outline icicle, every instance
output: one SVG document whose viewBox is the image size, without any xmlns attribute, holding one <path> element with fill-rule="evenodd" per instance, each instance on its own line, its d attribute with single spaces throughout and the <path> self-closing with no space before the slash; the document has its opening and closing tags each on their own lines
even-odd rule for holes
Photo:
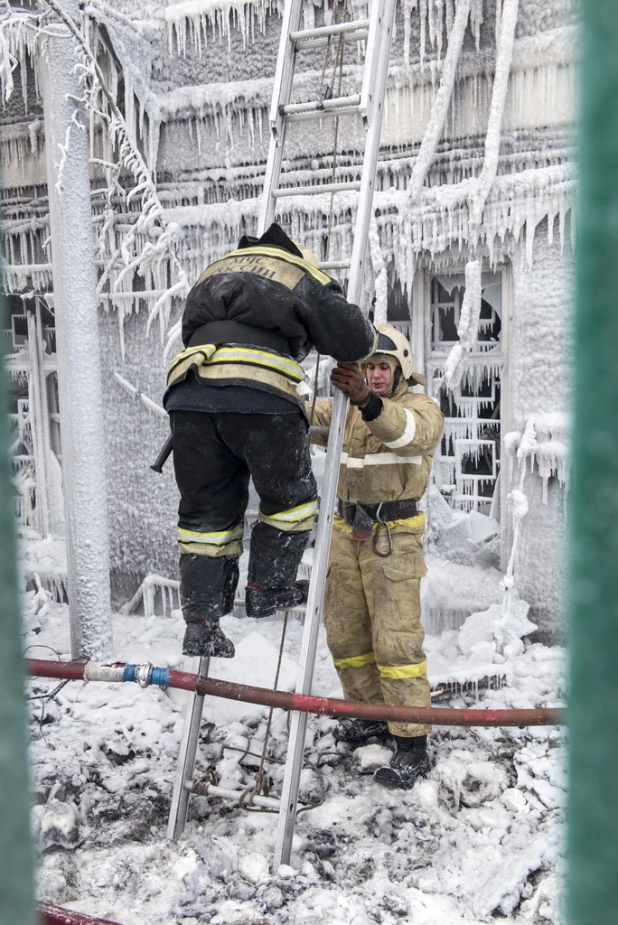
<svg viewBox="0 0 618 925">
<path fill-rule="evenodd" d="M 144 404 L 148 409 L 154 413 L 159 415 L 167 419 L 168 415 L 164 408 L 156 403 L 143 393 L 140 393 L 140 398 Z"/>
<path fill-rule="evenodd" d="M 485 155 L 483 167 L 480 176 L 474 185 L 468 204 L 471 241 L 478 240 L 479 229 L 485 204 L 496 175 L 499 155 L 500 133 L 510 71 L 519 0 L 504 0 L 500 25 L 500 36 L 497 48 L 497 56 L 485 146 Z"/>
<path fill-rule="evenodd" d="M 452 348 L 445 362 L 444 371 L 444 383 L 448 389 L 452 390 L 459 387 L 466 364 L 466 356 L 472 349 L 476 341 L 482 300 L 481 277 L 481 265 L 479 261 L 467 262 L 465 269 L 465 289 L 458 331 L 459 343 Z"/>
<path fill-rule="evenodd" d="M 375 214 L 373 213 L 371 218 L 368 243 L 375 288 L 375 324 L 385 323 L 387 319 L 387 301 L 388 283 L 387 270 L 382 253 Z"/>
<path fill-rule="evenodd" d="M 440 85 L 435 96 L 429 121 L 414 166 L 408 188 L 410 202 L 414 202 L 420 194 L 423 183 L 432 161 L 443 130 L 451 99 L 458 64 L 469 14 L 471 0 L 460 0 L 457 6 L 454 25 L 450 36 L 442 70 Z"/>
<path fill-rule="evenodd" d="M 139 394 L 137 389 L 132 385 L 114 369 L 114 376 L 123 389 L 133 398 L 134 398 Z"/>
</svg>

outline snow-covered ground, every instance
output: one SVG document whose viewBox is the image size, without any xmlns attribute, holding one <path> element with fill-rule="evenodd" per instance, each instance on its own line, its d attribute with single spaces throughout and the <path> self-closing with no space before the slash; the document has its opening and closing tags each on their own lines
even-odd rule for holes
<svg viewBox="0 0 618 925">
<path fill-rule="evenodd" d="M 410 791 L 387 791 L 373 783 L 371 771 L 390 757 L 388 749 L 374 742 L 358 750 L 334 742 L 330 718 L 310 718 L 300 799 L 311 808 L 299 814 L 291 866 L 271 870 L 277 815 L 247 810 L 220 799 L 192 796 L 185 835 L 177 844 L 166 839 L 166 824 L 187 694 L 128 684 L 68 684 L 36 679 L 29 682 L 35 835 L 39 850 L 39 898 L 126 924 L 183 925 L 236 923 L 286 925 L 409 923 L 413 925 L 467 925 L 500 919 L 518 925 L 559 925 L 561 820 L 564 791 L 562 733 L 555 729 L 461 729 L 436 727 L 431 739 L 433 770 Z M 434 682 L 469 677 L 482 683 L 438 695 L 435 703 L 453 706 L 516 707 L 553 706 L 561 703 L 563 651 L 516 640 L 498 654 L 487 637 L 488 622 L 476 619 L 463 631 L 450 630 L 427 640 L 430 677 Z M 222 787 L 251 787 L 262 750 L 268 710 L 255 706 L 207 698 L 197 761 L 199 777 L 213 770 Z M 273 684 L 282 624 L 278 617 L 259 621 L 226 616 L 222 624 L 238 648 L 234 661 L 213 660 L 212 675 L 267 687 Z M 171 617 L 115 616 L 115 652 L 117 659 L 196 669 L 195 661 L 179 656 L 183 625 L 178 612 Z M 50 602 L 44 590 L 27 594 L 27 655 L 36 658 L 70 657 L 67 606 Z M 266 763 L 273 795 L 279 791 L 287 742 L 287 714 L 274 712 Z M 295 618 L 289 622 L 279 687 L 292 689 L 303 625 Z M 329 696 L 342 694 L 324 641 L 321 637 L 313 691 Z"/>
</svg>

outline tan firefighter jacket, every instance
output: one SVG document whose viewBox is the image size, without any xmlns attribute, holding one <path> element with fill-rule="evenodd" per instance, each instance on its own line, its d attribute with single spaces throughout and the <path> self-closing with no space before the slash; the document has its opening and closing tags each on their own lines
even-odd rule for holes
<svg viewBox="0 0 618 925">
<path fill-rule="evenodd" d="M 371 421 L 364 421 L 358 407 L 350 405 L 347 414 L 337 491 L 338 497 L 344 501 L 358 502 L 367 504 L 403 500 L 419 500 L 427 488 L 434 452 L 441 438 L 444 418 L 437 404 L 426 395 L 408 392 L 408 383 L 404 380 L 398 385 L 390 398 L 382 397 L 383 407 L 378 417 Z M 329 427 L 332 413 L 332 399 L 316 402 L 311 425 Z M 391 526 L 423 531 L 424 515 L 420 514 L 405 521 L 391 522 Z M 311 442 L 326 446 L 327 437 L 311 436 Z M 337 518 L 337 526 L 345 529 L 345 522 Z M 309 416 L 312 406 L 307 402 L 306 409 Z"/>
</svg>

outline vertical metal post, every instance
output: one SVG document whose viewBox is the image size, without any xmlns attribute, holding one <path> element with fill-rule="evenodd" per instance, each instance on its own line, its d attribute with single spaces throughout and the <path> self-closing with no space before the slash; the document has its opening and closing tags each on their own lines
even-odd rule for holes
<svg viewBox="0 0 618 925">
<path fill-rule="evenodd" d="M 37 529 L 43 538 L 47 537 L 50 531 L 49 478 L 47 467 L 49 456 L 49 426 L 46 387 L 43 365 L 43 356 L 40 321 L 40 311 L 38 305 L 34 308 L 27 307 L 28 345 L 30 364 L 29 389 L 29 404 L 35 462 L 35 470 L 37 487 L 36 496 L 36 523 Z"/>
<path fill-rule="evenodd" d="M 411 300 L 411 315 L 410 340 L 415 367 L 414 368 L 423 373 L 425 372 L 426 358 L 426 331 L 430 329 L 429 320 L 428 275 L 424 268 L 417 267 L 413 277 L 412 291 L 408 296 Z"/>
<path fill-rule="evenodd" d="M 579 150 L 580 173 L 576 311 L 574 353 L 575 362 L 573 447 L 574 476 L 570 512 L 570 600 L 569 783 L 567 870 L 567 920 L 570 925 L 614 925 L 618 914 L 618 416 L 618 312 L 616 306 L 618 288 L 618 20 L 614 0 L 582 0 L 580 5 L 582 78 L 580 95 Z"/>
<path fill-rule="evenodd" d="M 9 441 L 7 410 L 7 391 L 3 357 L 0 353 L 0 620 L 2 639 L 0 646 L 0 925 L 34 925 L 35 919 L 33 881 L 33 862 L 30 838 L 30 801 L 26 749 L 26 718 L 20 630 L 14 515 L 14 499 L 8 451 Z M 0 303 L 0 310 L 5 311 L 4 299 Z"/>
<path fill-rule="evenodd" d="M 331 539 L 336 490 L 347 408 L 347 396 L 336 389 L 327 449 L 327 459 L 320 501 L 320 512 L 316 536 L 312 574 L 309 590 L 299 669 L 296 686 L 297 693 L 310 694 L 311 690 Z M 395 6 L 395 0 L 385 0 L 380 6 L 381 18 L 371 21 L 379 31 L 379 39 L 376 43 L 375 52 L 378 57 L 378 65 L 367 61 L 366 66 L 375 67 L 375 82 L 368 114 L 368 127 L 347 297 L 352 302 L 359 303 L 362 292 L 365 260 L 378 155 Z M 290 863 L 307 722 L 307 714 L 294 712 L 291 717 L 288 757 L 282 789 L 281 803 L 274 861 L 275 870 L 281 863 Z"/>
<path fill-rule="evenodd" d="M 39 59 L 43 97 L 56 326 L 66 520 L 66 533 L 72 652 L 73 658 L 106 658 L 112 653 L 108 534 L 101 373 L 89 174 L 88 119 L 79 100 L 84 94 L 76 75 L 76 41 L 66 27 L 56 22 L 53 35 L 45 35 L 46 47 Z M 80 15 L 78 0 L 64 0 L 64 8 L 77 19 Z"/>
</svg>

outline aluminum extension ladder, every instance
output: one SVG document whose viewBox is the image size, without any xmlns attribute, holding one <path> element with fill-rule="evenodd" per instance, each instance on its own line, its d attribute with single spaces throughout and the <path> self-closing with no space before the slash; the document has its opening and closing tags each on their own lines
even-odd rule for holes
<svg viewBox="0 0 618 925">
<path fill-rule="evenodd" d="M 396 0 L 370 0 L 370 20 L 360 20 L 301 31 L 303 0 L 286 0 L 270 115 L 271 137 L 259 227 L 260 236 L 276 216 L 277 199 L 289 196 L 358 191 L 358 202 L 352 253 L 349 260 L 321 263 L 322 269 L 349 269 L 347 299 L 358 305 L 361 296 L 378 156 Z M 360 113 L 367 131 L 360 180 L 352 182 L 337 182 L 306 186 L 279 186 L 287 125 L 294 122 L 346 116 Z M 316 538 L 296 687 L 296 693 L 310 694 L 311 690 L 331 538 L 339 466 L 347 407 L 347 395 L 335 390 Z M 366 38 L 367 47 L 361 94 L 307 103 L 291 104 L 297 52 L 324 47 L 333 35 L 355 42 Z M 292 712 L 289 744 L 279 811 L 279 819 L 273 868 L 290 861 L 295 824 L 307 722 L 307 713 Z M 184 829 L 190 794 L 204 697 L 192 693 L 187 708 L 167 833 L 169 839 L 179 838 Z M 199 674 L 207 677 L 209 659 L 200 659 Z M 208 791 L 215 795 L 218 789 L 213 786 Z"/>
</svg>

